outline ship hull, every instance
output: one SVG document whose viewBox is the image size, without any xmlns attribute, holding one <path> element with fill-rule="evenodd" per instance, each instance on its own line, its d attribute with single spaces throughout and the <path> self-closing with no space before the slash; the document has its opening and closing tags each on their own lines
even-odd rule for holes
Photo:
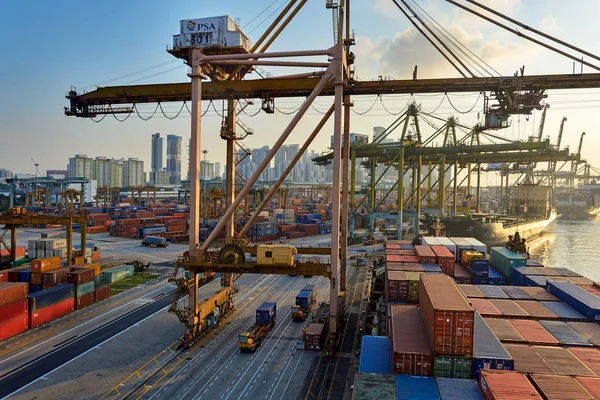
<svg viewBox="0 0 600 400">
<path fill-rule="evenodd" d="M 572 206 L 566 206 L 558 207 L 558 211 L 562 219 L 575 220 L 579 220 L 592 219 L 597 217 L 600 212 L 600 207 L 588 206 L 580 206 L 574 205 Z"/>
<path fill-rule="evenodd" d="M 442 219 L 441 221 L 444 225 L 445 236 L 450 237 L 473 237 L 489 246 L 503 246 L 508 239 L 508 235 L 513 235 L 517 230 L 521 236 L 529 239 L 539 235 L 556 218 L 556 214 L 552 213 L 550 217 L 548 218 L 509 224 L 505 224 L 498 222 L 485 223 L 477 221 L 465 219 Z M 430 227 L 433 221 L 428 221 L 425 225 L 431 235 L 435 235 L 435 230 Z"/>
</svg>

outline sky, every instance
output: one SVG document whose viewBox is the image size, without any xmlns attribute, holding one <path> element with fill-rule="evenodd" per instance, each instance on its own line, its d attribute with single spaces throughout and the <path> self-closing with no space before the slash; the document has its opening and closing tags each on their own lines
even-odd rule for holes
<svg viewBox="0 0 600 400">
<path fill-rule="evenodd" d="M 224 15 L 232 16 L 253 41 L 257 40 L 287 0 L 229 0 L 217 2 L 196 2 L 147 0 L 61 1 L 39 1 L 3 2 L 0 17 L 0 41 L 4 59 L 0 64 L 0 167 L 19 173 L 34 173 L 33 158 L 41 170 L 63 169 L 74 154 L 120 158 L 136 157 L 145 161 L 145 170 L 149 171 L 151 134 L 158 132 L 183 136 L 183 174 L 187 171 L 187 145 L 190 134 L 190 116 L 185 107 L 177 119 L 167 119 L 159 110 L 148 122 L 134 115 L 121 123 L 110 115 L 100 122 L 63 115 L 63 108 L 69 104 L 64 95 L 73 85 L 79 92 L 101 86 L 189 81 L 186 66 L 165 51 L 172 43 L 172 35 L 179 34 L 179 20 Z M 351 26 L 356 36 L 356 77 L 364 81 L 387 77 L 411 79 L 414 66 L 418 64 L 419 78 L 458 77 L 458 73 L 420 35 L 390 0 L 352 0 Z M 503 75 L 511 75 L 524 64 L 526 75 L 572 73 L 572 61 L 496 27 L 442 0 L 417 0 L 419 5 L 474 53 Z M 596 0 L 579 0 L 568 7 L 563 0 L 485 0 L 487 4 L 523 22 L 596 54 L 600 54 L 600 24 L 600 2 Z M 600 154 L 593 150 L 600 145 L 596 116 L 600 103 L 600 89 L 550 91 L 546 102 L 550 104 L 544 133 L 555 141 L 561 119 L 567 117 L 563 143 L 575 151 L 582 131 L 587 131 L 582 156 L 596 166 L 600 166 Z M 329 48 L 332 44 L 332 17 L 323 0 L 310 0 L 271 47 L 272 52 Z M 371 134 L 374 126 L 386 126 L 393 122 L 411 99 L 410 95 L 356 96 L 351 121 L 351 132 Z M 276 99 L 277 114 L 257 113 L 258 105 L 249 107 L 239 118 L 256 133 L 243 141 L 246 147 L 253 148 L 273 143 L 291 119 L 302 99 Z M 413 95 L 424 111 L 435 111 L 441 117 L 456 116 L 462 124 L 473 126 L 483 106 L 483 99 L 477 93 L 467 94 Z M 221 101 L 211 104 L 202 121 L 202 147 L 208 151 L 207 160 L 225 162 L 225 145 L 219 137 Z M 331 103 L 331 98 L 319 98 L 286 143 L 302 143 Z M 507 138 L 523 140 L 537 133 L 541 112 L 529 116 L 513 117 L 511 127 L 497 133 Z M 328 148 L 333 127 L 329 122 L 311 147 L 321 152 Z M 182 107 L 182 103 L 164 103 L 163 108 L 167 117 L 174 117 Z M 139 105 L 140 114 L 145 118 L 151 115 L 157 105 Z M 276 75 L 290 71 L 263 68 Z M 425 136 L 434 129 L 424 125 Z M 583 72 L 594 72 L 586 66 Z"/>
</svg>

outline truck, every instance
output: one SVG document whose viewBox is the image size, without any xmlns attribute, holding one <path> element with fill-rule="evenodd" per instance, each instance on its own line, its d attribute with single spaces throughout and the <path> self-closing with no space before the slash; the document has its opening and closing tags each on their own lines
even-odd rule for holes
<svg viewBox="0 0 600 400">
<path fill-rule="evenodd" d="M 292 319 L 295 321 L 305 321 L 311 309 L 316 302 L 317 293 L 317 289 L 316 285 L 307 285 L 300 291 L 296 297 L 295 305 L 292 308 Z"/>
<path fill-rule="evenodd" d="M 163 237 L 153 236 L 147 236 L 142 239 L 141 245 L 145 247 L 166 247 L 168 246 L 167 239 Z"/>
<path fill-rule="evenodd" d="M 260 347 L 262 340 L 269 331 L 275 326 L 276 314 L 276 302 L 264 302 L 256 311 L 256 320 L 250 330 L 240 333 L 238 337 L 238 347 L 241 352 L 247 352 L 251 353 L 255 352 L 258 347 Z"/>
</svg>

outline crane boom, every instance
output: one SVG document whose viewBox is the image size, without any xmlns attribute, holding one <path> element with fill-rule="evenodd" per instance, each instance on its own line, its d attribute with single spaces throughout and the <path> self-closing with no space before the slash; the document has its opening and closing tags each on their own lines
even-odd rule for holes
<svg viewBox="0 0 600 400">
<path fill-rule="evenodd" d="M 564 125 L 567 120 L 567 118 L 563 116 L 559 130 L 557 141 L 557 149 L 560 149 L 561 142 L 562 140 Z"/>
<path fill-rule="evenodd" d="M 545 123 L 547 110 L 551 107 L 550 106 L 549 104 L 546 104 L 543 110 L 542 116 L 539 127 L 537 140 L 539 143 L 542 139 Z"/>
</svg>

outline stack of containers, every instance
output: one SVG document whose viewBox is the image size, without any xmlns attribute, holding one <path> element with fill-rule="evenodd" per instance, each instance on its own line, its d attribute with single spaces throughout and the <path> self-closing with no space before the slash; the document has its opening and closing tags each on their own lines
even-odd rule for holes
<svg viewBox="0 0 600 400">
<path fill-rule="evenodd" d="M 95 303 L 109 298 L 111 295 L 111 287 L 107 285 L 103 286 L 97 286 L 94 292 L 94 301 Z"/>
<path fill-rule="evenodd" d="M 471 260 L 471 283 L 476 284 L 489 284 L 489 272 L 490 266 L 488 260 Z"/>
<path fill-rule="evenodd" d="M 305 351 L 319 351 L 322 349 L 324 340 L 325 325 L 322 323 L 312 323 L 308 325 L 308 326 L 304 335 L 305 343 Z"/>
<path fill-rule="evenodd" d="M 85 269 L 73 268 L 67 278 L 67 282 L 75 286 L 75 309 L 81 309 L 94 303 L 94 291 L 95 287 L 94 278 L 94 269 Z"/>
<path fill-rule="evenodd" d="M 514 361 L 512 358 L 478 312 L 475 312 L 474 329 L 473 354 L 473 377 L 477 379 L 479 376 L 480 370 L 484 369 L 505 370 L 514 370 Z"/>
<path fill-rule="evenodd" d="M 486 400 L 519 400 L 523 399 L 534 400 L 543 400 L 529 380 L 526 375 L 518 372 L 510 371 L 503 371 L 483 370 L 480 374 L 479 381 L 480 387 Z"/>
<path fill-rule="evenodd" d="M 453 254 L 444 246 L 431 246 L 431 249 L 435 255 L 437 264 L 439 265 L 443 273 L 450 276 L 454 276 L 455 270 L 455 258 Z"/>
<path fill-rule="evenodd" d="M 56 270 L 60 269 L 60 264 L 61 260 L 60 257 L 48 257 L 50 258 L 36 259 L 32 260 L 31 265 L 31 280 L 30 293 L 32 293 L 43 289 L 43 273 L 50 271 Z"/>
<path fill-rule="evenodd" d="M 71 266 L 71 271 L 78 270 L 83 270 L 88 269 L 93 271 L 94 276 L 94 280 L 95 286 L 98 286 L 100 283 L 101 265 L 97 263 L 93 263 L 91 264 L 76 264 Z"/>
<path fill-rule="evenodd" d="M 70 284 L 61 284 L 42 291 L 31 294 L 29 294 L 29 327 L 33 328 L 42 324 L 53 320 L 74 311 L 74 305 L 75 287 Z"/>
<path fill-rule="evenodd" d="M 133 265 L 125 265 L 118 267 L 107 270 L 101 271 L 101 277 L 100 281 L 103 283 L 114 283 L 129 277 L 135 274 L 135 269 Z"/>
<path fill-rule="evenodd" d="M 461 264 L 457 263 L 455 263 L 453 268 L 455 281 L 459 284 L 470 284 L 472 281 L 471 275 Z"/>
<path fill-rule="evenodd" d="M 431 274 L 422 276 L 419 291 L 419 303 L 435 356 L 434 361 L 434 374 L 445 377 L 464 377 L 471 374 L 471 361 L 468 357 L 472 355 L 473 347 L 474 311 L 454 281 L 446 275 Z"/>
<path fill-rule="evenodd" d="M 507 278 L 510 278 L 512 269 L 514 268 L 525 267 L 527 262 L 525 258 L 505 248 L 501 247 L 492 247 L 490 255 L 490 261 L 493 267 L 503 275 Z"/>
<path fill-rule="evenodd" d="M 68 268 L 61 268 L 45 272 L 42 273 L 42 286 L 43 290 L 44 290 L 62 283 L 66 283 L 68 274 L 71 270 Z"/>
<path fill-rule="evenodd" d="M 560 282 L 549 280 L 547 284 L 547 290 L 552 294 L 572 307 L 593 321 L 600 321 L 600 298 L 570 282 Z"/>
<path fill-rule="evenodd" d="M 416 262 L 429 264 L 433 263 L 437 263 L 437 257 L 433 250 L 432 250 L 430 246 L 416 245 L 414 248 L 415 253 L 419 260 Z M 440 268 L 444 271 L 443 267 Z"/>
<path fill-rule="evenodd" d="M 0 341 L 8 338 L 27 330 L 29 326 L 28 319 L 28 287 L 27 283 L 0 282 Z"/>
<path fill-rule="evenodd" d="M 506 278 L 502 274 L 497 271 L 491 266 L 489 266 L 488 271 L 488 284 L 493 285 L 505 285 L 506 283 Z"/>
<path fill-rule="evenodd" d="M 392 369 L 394 374 L 407 374 L 415 376 L 429 376 L 433 375 L 433 358 L 422 316 L 417 306 L 407 305 L 390 305 L 388 309 L 389 321 L 388 332 L 390 336 L 392 348 Z"/>
<path fill-rule="evenodd" d="M 386 299 L 388 303 L 405 302 L 408 300 L 409 282 L 406 271 L 389 271 L 389 269 L 386 273 Z"/>
</svg>

